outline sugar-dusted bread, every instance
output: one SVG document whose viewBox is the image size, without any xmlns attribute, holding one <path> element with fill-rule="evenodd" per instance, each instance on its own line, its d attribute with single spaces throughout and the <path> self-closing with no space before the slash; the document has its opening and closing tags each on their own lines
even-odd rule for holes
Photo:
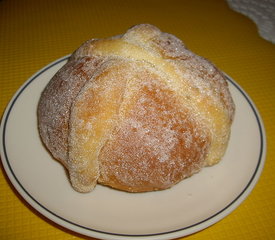
<svg viewBox="0 0 275 240">
<path fill-rule="evenodd" d="M 212 165 L 220 161 L 226 150 L 230 135 L 230 129 L 234 114 L 234 106 L 225 77 L 213 64 L 189 51 L 179 39 L 170 34 L 161 32 L 158 28 L 148 24 L 142 24 L 130 28 L 125 34 L 105 39 L 93 39 L 86 42 L 72 54 L 65 66 L 61 68 L 51 80 L 43 92 L 38 107 L 38 118 L 39 130 L 42 140 L 55 159 L 59 160 L 68 171 L 71 183 L 74 189 L 80 192 L 89 192 L 99 183 L 114 188 L 131 192 L 141 192 L 166 189 L 197 172 L 203 167 Z"/>
</svg>

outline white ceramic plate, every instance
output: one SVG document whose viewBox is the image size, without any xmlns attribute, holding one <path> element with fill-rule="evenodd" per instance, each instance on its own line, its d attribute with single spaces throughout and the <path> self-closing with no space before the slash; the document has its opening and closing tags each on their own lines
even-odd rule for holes
<svg viewBox="0 0 275 240">
<path fill-rule="evenodd" d="M 68 58 L 67 56 L 48 65 L 28 80 L 16 93 L 7 107 L 2 119 L 1 128 L 1 156 L 4 168 L 11 182 L 22 197 L 33 207 L 49 219 L 64 227 L 79 233 L 101 239 L 169 239 L 184 236 L 201 230 L 215 223 L 223 218 L 236 208 L 248 195 L 255 185 L 261 173 L 264 164 L 266 149 L 265 132 L 260 116 L 254 104 L 241 87 L 228 77 L 229 86 L 236 105 L 236 114 L 232 129 L 231 139 L 225 156 L 221 162 L 213 167 L 205 168 L 199 173 L 185 180 L 168 190 L 163 191 L 137 194 L 122 192 L 98 185 L 93 192 L 86 194 L 76 193 L 70 185 L 65 170 L 57 161 L 53 160 L 40 141 L 37 126 L 36 109 L 41 92 L 54 74 L 64 65 Z"/>
</svg>

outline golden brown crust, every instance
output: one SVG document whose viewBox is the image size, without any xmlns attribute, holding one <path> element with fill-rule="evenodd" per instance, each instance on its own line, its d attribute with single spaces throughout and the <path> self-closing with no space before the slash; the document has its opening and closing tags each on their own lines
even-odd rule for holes
<svg viewBox="0 0 275 240">
<path fill-rule="evenodd" d="M 127 103 L 124 102 L 126 110 L 123 113 L 119 123 L 112 132 L 112 134 L 102 149 L 99 156 L 100 174 L 99 182 L 122 190 L 133 192 L 140 192 L 158 190 L 169 188 L 184 178 L 189 176 L 196 172 L 204 165 L 204 161 L 209 145 L 208 132 L 204 132 L 204 128 L 191 117 L 189 110 L 179 105 L 178 100 L 171 91 L 158 81 L 159 76 L 143 70 L 139 77 L 140 87 L 135 95 L 139 97 L 131 97 Z"/>
<path fill-rule="evenodd" d="M 42 93 L 38 107 L 38 113 L 39 129 L 42 140 L 53 156 L 64 164 L 67 164 L 68 146 L 69 116 L 71 105 L 77 95 L 86 82 L 86 81 L 90 79 L 98 65 L 102 62 L 100 59 L 95 57 L 93 58 L 87 56 L 77 59 L 70 59 L 66 65 L 56 73 Z"/>
<path fill-rule="evenodd" d="M 62 162 L 69 172 L 72 185 L 78 192 L 87 192 L 92 190 L 98 182 L 122 190 L 133 192 L 139 192 L 166 189 L 197 172 L 204 166 L 212 165 L 220 161 L 226 149 L 230 134 L 230 128 L 234 114 L 234 105 L 224 75 L 211 63 L 189 51 L 179 39 L 170 34 L 161 32 L 158 28 L 148 24 L 133 26 L 123 35 L 101 40 L 91 39 L 76 50 L 67 63 L 52 79 L 42 94 L 38 108 L 39 131 L 43 142 L 56 159 Z"/>
</svg>

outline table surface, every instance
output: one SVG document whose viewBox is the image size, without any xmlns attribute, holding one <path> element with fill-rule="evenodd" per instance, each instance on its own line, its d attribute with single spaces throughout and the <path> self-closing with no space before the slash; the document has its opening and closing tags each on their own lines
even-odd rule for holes
<svg viewBox="0 0 275 240">
<path fill-rule="evenodd" d="M 255 188 L 245 201 L 232 213 L 217 223 L 204 230 L 184 238 L 189 240 L 202 239 L 275 239 L 274 223 L 275 219 L 275 147 L 275 113 L 274 109 L 275 75 L 275 45 L 261 38 L 258 34 L 256 25 L 249 19 L 242 15 L 231 10 L 225 1 L 219 0 L 158 1 L 102 0 L 78 0 L 56 0 L 38 1 L 0 0 L 0 92 L 0 113 L 2 117 L 6 106 L 18 88 L 34 73 L 49 63 L 63 56 L 71 53 L 84 41 L 91 38 L 104 38 L 122 33 L 131 26 L 140 23 L 150 23 L 158 26 L 161 30 L 174 34 L 184 41 L 191 50 L 209 59 L 241 85 L 254 101 L 261 115 L 265 125 L 267 138 L 267 157 L 263 172 Z M 35 211 L 23 200 L 12 186 L 6 176 L 1 165 L 0 178 L 0 239 L 59 239 L 92 239 L 72 232 L 56 225 L 43 217 Z"/>
</svg>

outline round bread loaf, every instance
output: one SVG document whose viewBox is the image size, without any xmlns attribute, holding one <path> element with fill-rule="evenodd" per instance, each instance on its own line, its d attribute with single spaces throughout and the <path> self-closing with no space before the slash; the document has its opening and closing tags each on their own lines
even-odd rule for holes
<svg viewBox="0 0 275 240">
<path fill-rule="evenodd" d="M 130 28 L 125 34 L 105 39 L 93 39 L 86 42 L 72 54 L 68 61 L 54 76 L 43 91 L 38 106 L 38 122 L 41 139 L 53 157 L 62 163 L 68 171 L 71 183 L 74 189 L 80 192 L 90 192 L 98 183 L 129 192 L 141 192 L 166 189 L 197 172 L 204 166 L 210 166 L 220 161 L 227 148 L 235 107 L 224 75 L 213 64 L 189 51 L 179 39 L 170 34 L 161 32 L 158 28 L 148 24 L 141 24 Z"/>
</svg>

